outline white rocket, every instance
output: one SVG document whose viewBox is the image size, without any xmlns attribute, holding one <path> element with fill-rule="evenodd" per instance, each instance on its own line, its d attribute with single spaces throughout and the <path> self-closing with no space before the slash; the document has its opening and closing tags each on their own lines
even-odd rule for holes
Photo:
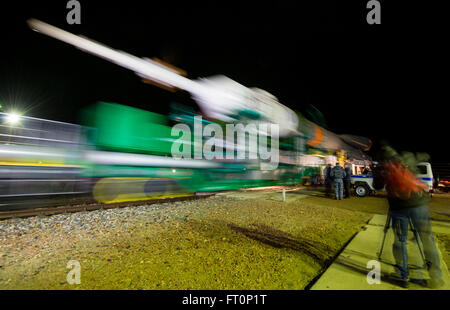
<svg viewBox="0 0 450 310">
<path fill-rule="evenodd" d="M 122 51 L 116 50 L 84 37 L 78 36 L 38 20 L 32 19 L 27 21 L 32 29 L 72 45 L 82 50 L 100 57 L 133 71 L 141 77 L 169 87 L 175 87 L 189 92 L 198 104 L 205 115 L 212 118 L 228 122 L 236 121 L 245 111 L 251 111 L 253 116 L 258 119 L 258 123 L 278 124 L 280 137 L 287 136 L 298 133 L 298 118 L 294 111 L 279 103 L 275 97 L 267 92 L 256 88 L 248 88 L 222 75 L 192 80 L 181 75 L 176 71 L 157 62 L 146 58 L 140 58 Z"/>
<path fill-rule="evenodd" d="M 192 80 L 183 76 L 177 71 L 156 61 L 145 58 L 140 58 L 122 51 L 114 49 L 84 37 L 78 36 L 43 22 L 35 19 L 31 19 L 27 21 L 32 29 L 72 45 L 86 52 L 93 54 L 133 71 L 141 77 L 155 82 L 164 86 L 179 88 L 190 93 L 206 116 L 227 122 L 232 122 L 238 120 L 245 114 L 253 116 L 256 122 L 260 123 L 275 124 L 279 125 L 279 137 L 302 134 L 310 138 L 307 144 L 314 147 L 332 150 L 344 149 L 348 152 L 360 155 L 360 150 L 368 150 L 372 143 L 368 138 L 350 135 L 337 135 L 303 118 L 300 125 L 299 119 L 295 112 L 278 102 L 277 98 L 265 91 L 257 88 L 248 88 L 237 82 L 222 75 Z"/>
</svg>

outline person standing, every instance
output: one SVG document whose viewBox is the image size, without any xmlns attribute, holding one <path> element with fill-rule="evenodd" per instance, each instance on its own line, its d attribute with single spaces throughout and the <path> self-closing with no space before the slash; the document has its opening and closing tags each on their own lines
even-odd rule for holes
<svg viewBox="0 0 450 310">
<path fill-rule="evenodd" d="M 327 197 L 331 197 L 332 193 L 332 189 L 333 181 L 331 176 L 331 172 L 332 168 L 331 164 L 328 164 L 324 171 L 325 182 L 326 190 L 326 195 Z"/>
<path fill-rule="evenodd" d="M 346 173 L 344 180 L 344 188 L 345 192 L 344 194 L 344 198 L 350 198 L 351 190 L 350 192 L 351 186 L 351 177 L 352 173 L 349 162 L 348 164 L 347 162 L 345 165 L 345 175 Z"/>
<path fill-rule="evenodd" d="M 334 199 L 338 200 L 342 200 L 343 194 L 343 179 L 345 178 L 346 174 L 344 170 L 340 165 L 338 161 L 335 167 L 331 170 L 331 174 L 330 174 L 333 179 L 335 192 L 336 198 Z"/>
<path fill-rule="evenodd" d="M 389 207 L 389 214 L 392 220 L 392 227 L 394 231 L 394 235 L 393 252 L 396 263 L 396 267 L 398 272 L 393 274 L 396 278 L 400 278 L 400 285 L 406 289 L 409 285 L 408 251 L 407 247 L 409 219 L 419 235 L 423 245 L 425 259 L 430 279 L 426 285 L 431 288 L 437 288 L 443 285 L 442 273 L 439 256 L 433 235 L 430 217 L 429 203 L 430 198 L 427 192 L 428 188 L 425 184 L 421 183 L 410 169 L 403 159 L 396 151 L 388 146 L 384 147 L 383 164 L 375 169 L 374 174 L 374 181 L 373 185 L 375 189 L 386 188 Z"/>
</svg>

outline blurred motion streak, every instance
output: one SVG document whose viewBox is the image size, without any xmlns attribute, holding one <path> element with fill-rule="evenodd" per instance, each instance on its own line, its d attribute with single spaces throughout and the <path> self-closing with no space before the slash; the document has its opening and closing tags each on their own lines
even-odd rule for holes
<svg viewBox="0 0 450 310">
<path fill-rule="evenodd" d="M 82 126 L 25 116 L 0 113 L 0 208 L 21 208 L 33 204 L 45 204 L 59 199 L 64 202 L 71 197 L 90 197 L 104 203 L 187 195 L 197 192 L 213 191 L 272 186 L 294 185 L 320 175 L 323 165 L 338 160 L 369 160 L 361 151 L 370 149 L 371 141 L 367 138 L 350 135 L 337 135 L 319 126 L 280 103 L 275 96 L 259 88 L 249 88 L 222 75 L 194 80 L 186 78 L 186 72 L 160 60 L 137 57 L 63 30 L 31 18 L 28 23 L 32 29 L 68 43 L 86 52 L 96 55 L 133 71 L 145 81 L 173 91 L 177 89 L 188 91 L 196 101 L 203 115 L 176 104 L 172 106 L 172 111 L 168 116 L 114 103 L 99 102 L 88 107 L 80 112 Z M 247 126 L 276 125 L 279 130 L 279 136 L 257 134 L 257 146 L 276 147 L 279 156 L 276 168 L 270 168 L 268 158 L 254 158 L 248 144 L 255 132 L 248 131 L 243 141 L 230 141 L 218 136 L 206 137 L 202 128 L 199 136 L 191 135 L 172 136 L 174 122 L 195 133 L 198 121 L 206 128 L 208 124 L 223 129 L 229 124 Z M 224 155 L 206 158 L 174 158 L 172 150 L 175 140 L 194 155 L 195 149 L 209 143 L 213 145 L 208 154 Z M 244 157 L 226 157 L 243 151 Z"/>
</svg>

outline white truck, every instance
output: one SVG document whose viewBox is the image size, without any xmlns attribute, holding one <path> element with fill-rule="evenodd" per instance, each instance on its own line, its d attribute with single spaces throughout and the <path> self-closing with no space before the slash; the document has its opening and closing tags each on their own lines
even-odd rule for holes
<svg viewBox="0 0 450 310">
<path fill-rule="evenodd" d="M 364 197 L 376 192 L 373 186 L 373 176 L 371 172 L 366 174 L 356 175 L 351 175 L 351 182 L 352 186 L 355 190 L 356 195 L 360 197 Z M 430 193 L 433 193 L 433 175 L 430 163 L 422 162 L 417 164 L 418 173 L 416 176 L 424 183 L 428 186 Z"/>
</svg>

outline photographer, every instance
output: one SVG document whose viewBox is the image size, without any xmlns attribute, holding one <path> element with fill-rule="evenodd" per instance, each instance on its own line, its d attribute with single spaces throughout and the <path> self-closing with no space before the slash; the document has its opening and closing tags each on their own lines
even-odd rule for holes
<svg viewBox="0 0 450 310">
<path fill-rule="evenodd" d="M 390 147 L 384 146 L 382 153 L 382 164 L 373 170 L 374 178 L 374 189 L 382 189 L 385 185 L 388 196 L 389 208 L 389 214 L 392 219 L 392 227 L 394 231 L 394 236 L 393 251 L 402 287 L 409 287 L 409 281 L 408 256 L 407 245 L 409 220 L 410 218 L 421 239 L 423 245 L 425 258 L 431 280 L 426 283 L 431 288 L 437 288 L 443 285 L 442 274 L 439 257 L 432 231 L 429 206 L 430 197 L 426 191 L 427 187 L 417 179 L 415 175 L 411 170 L 415 165 L 406 163 L 411 159 L 411 154 L 405 154 L 406 160 Z"/>
</svg>

